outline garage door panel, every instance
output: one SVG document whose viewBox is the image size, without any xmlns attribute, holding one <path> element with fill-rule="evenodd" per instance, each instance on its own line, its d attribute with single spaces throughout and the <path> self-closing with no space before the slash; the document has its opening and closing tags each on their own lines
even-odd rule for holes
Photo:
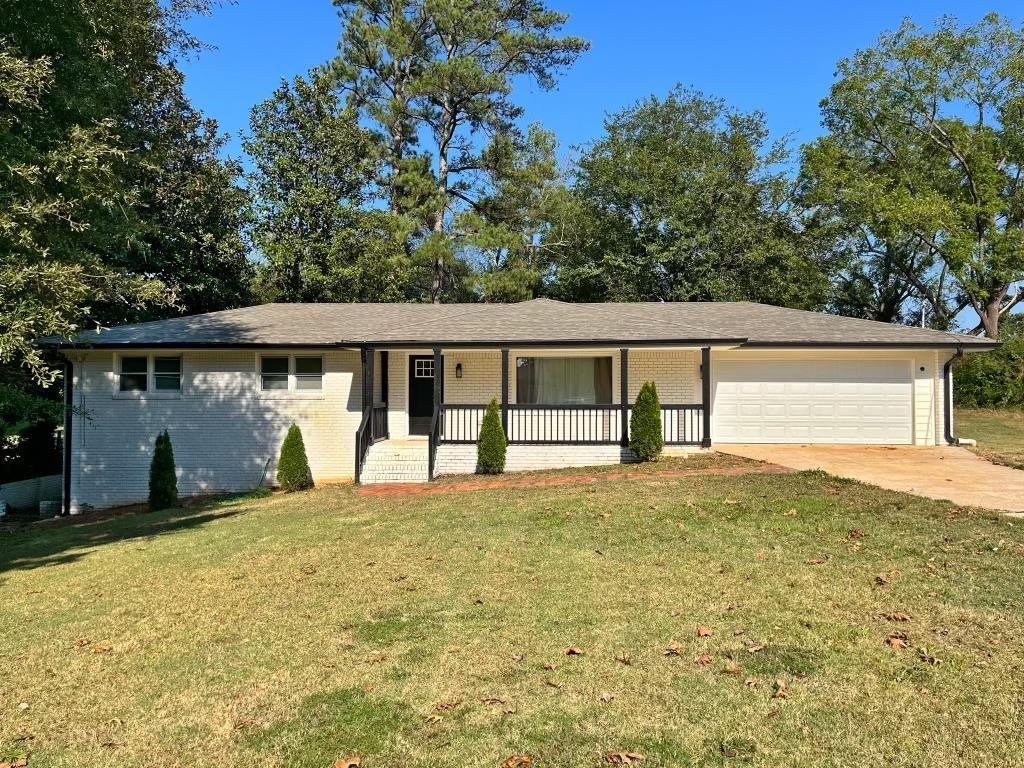
<svg viewBox="0 0 1024 768">
<path fill-rule="evenodd" d="M 911 369 L 908 360 L 855 360 L 845 359 L 802 361 L 780 360 L 720 361 L 714 365 L 715 376 L 713 437 L 717 442 L 842 443 L 906 444 L 913 442 Z"/>
</svg>

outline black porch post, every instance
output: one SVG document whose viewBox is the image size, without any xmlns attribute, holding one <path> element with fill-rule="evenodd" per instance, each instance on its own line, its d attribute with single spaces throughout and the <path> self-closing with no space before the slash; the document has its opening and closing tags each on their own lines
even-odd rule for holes
<svg viewBox="0 0 1024 768">
<path fill-rule="evenodd" d="M 629 444 L 629 399 L 628 394 L 629 390 L 628 371 L 629 371 L 628 360 L 629 348 L 620 348 L 620 416 L 621 426 L 620 445 L 627 448 Z"/>
<path fill-rule="evenodd" d="M 363 407 L 364 413 L 369 413 L 371 417 L 369 425 L 371 444 L 377 436 L 374 433 L 374 421 L 372 417 L 372 411 L 374 403 L 374 374 L 375 352 L 374 348 L 363 348 L 363 370 L 364 374 L 363 387 Z"/>
<path fill-rule="evenodd" d="M 710 347 L 702 347 L 701 354 L 702 398 L 703 428 L 703 436 L 701 442 L 701 446 L 705 448 L 711 448 L 711 366 Z"/>
<path fill-rule="evenodd" d="M 389 379 L 389 355 L 387 351 L 380 351 L 381 402 L 385 405 L 384 418 L 385 433 L 382 437 L 385 439 L 390 439 L 389 417 Z"/>
<path fill-rule="evenodd" d="M 443 374 L 444 376 L 442 352 L 441 348 L 433 348 L 434 367 L 433 392 L 434 409 L 435 413 L 439 411 L 442 401 Z"/>
<path fill-rule="evenodd" d="M 64 415 L 62 480 L 63 484 L 62 507 L 62 516 L 70 516 L 71 506 L 72 437 L 73 415 L 73 385 L 74 367 L 72 361 L 66 359 L 64 371 Z"/>
<path fill-rule="evenodd" d="M 508 432 L 508 415 L 509 393 L 509 354 L 510 350 L 507 348 L 501 348 L 501 421 L 503 431 L 507 440 Z"/>
</svg>

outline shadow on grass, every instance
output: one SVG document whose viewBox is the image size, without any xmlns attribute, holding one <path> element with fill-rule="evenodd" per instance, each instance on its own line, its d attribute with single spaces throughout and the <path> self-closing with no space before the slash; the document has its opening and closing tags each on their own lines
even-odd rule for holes
<svg viewBox="0 0 1024 768">
<path fill-rule="evenodd" d="M 247 501 L 260 497 L 259 492 L 209 498 L 187 507 L 179 507 L 157 512 L 136 512 L 96 521 L 77 522 L 61 520 L 58 526 L 30 525 L 0 533 L 0 573 L 17 570 L 25 570 L 77 561 L 98 548 L 114 542 L 138 539 L 147 539 L 199 527 L 214 521 L 235 516 L 242 512 L 241 506 Z"/>
</svg>

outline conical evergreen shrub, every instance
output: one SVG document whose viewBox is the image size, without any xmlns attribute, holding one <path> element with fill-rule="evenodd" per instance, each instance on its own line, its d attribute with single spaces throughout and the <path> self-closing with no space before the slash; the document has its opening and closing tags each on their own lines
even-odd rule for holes
<svg viewBox="0 0 1024 768">
<path fill-rule="evenodd" d="M 661 418 L 661 408 L 655 382 L 645 382 L 637 396 L 630 420 L 630 447 L 635 455 L 642 461 L 651 461 L 657 458 L 664 446 Z"/>
<path fill-rule="evenodd" d="M 502 428 L 499 405 L 493 397 L 487 408 L 481 425 L 479 438 L 477 442 L 477 474 L 499 474 L 503 472 L 505 467 L 507 443 L 505 434 Z"/>
<path fill-rule="evenodd" d="M 280 486 L 287 491 L 295 491 L 313 486 L 313 484 L 300 428 L 294 423 L 290 428 L 282 445 L 277 470 L 277 479 Z"/>
<path fill-rule="evenodd" d="M 149 486 L 149 506 L 152 511 L 160 510 L 175 506 L 178 500 L 176 473 L 173 450 L 169 434 L 166 430 L 156 436 L 155 447 L 150 469 Z"/>
</svg>

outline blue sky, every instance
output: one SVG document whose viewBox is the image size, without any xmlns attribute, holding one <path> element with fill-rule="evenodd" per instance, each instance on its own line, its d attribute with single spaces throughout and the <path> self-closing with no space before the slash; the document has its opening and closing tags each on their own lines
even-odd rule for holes
<svg viewBox="0 0 1024 768">
<path fill-rule="evenodd" d="M 992 10 L 1020 18 L 1019 2 L 903 2 L 811 0 L 773 2 L 672 2 L 665 0 L 629 3 L 579 0 L 549 0 L 551 7 L 571 14 L 565 31 L 587 38 L 593 47 L 550 93 L 525 84 L 516 96 L 526 110 L 526 118 L 554 130 L 564 148 L 598 136 L 604 116 L 650 94 L 665 94 L 677 81 L 722 98 L 739 109 L 765 111 L 774 135 L 791 135 L 796 143 L 813 138 L 819 131 L 818 102 L 827 94 L 837 60 L 872 42 L 882 30 L 895 28 L 906 15 L 925 25 L 946 12 L 971 23 Z M 272 92 L 282 78 L 302 73 L 334 55 L 339 26 L 331 0 L 239 0 L 191 23 L 191 30 L 215 48 L 185 63 L 186 89 L 198 107 L 215 118 L 232 137 L 227 153 L 241 156 L 239 136 L 247 127 L 250 108 Z"/>
</svg>

